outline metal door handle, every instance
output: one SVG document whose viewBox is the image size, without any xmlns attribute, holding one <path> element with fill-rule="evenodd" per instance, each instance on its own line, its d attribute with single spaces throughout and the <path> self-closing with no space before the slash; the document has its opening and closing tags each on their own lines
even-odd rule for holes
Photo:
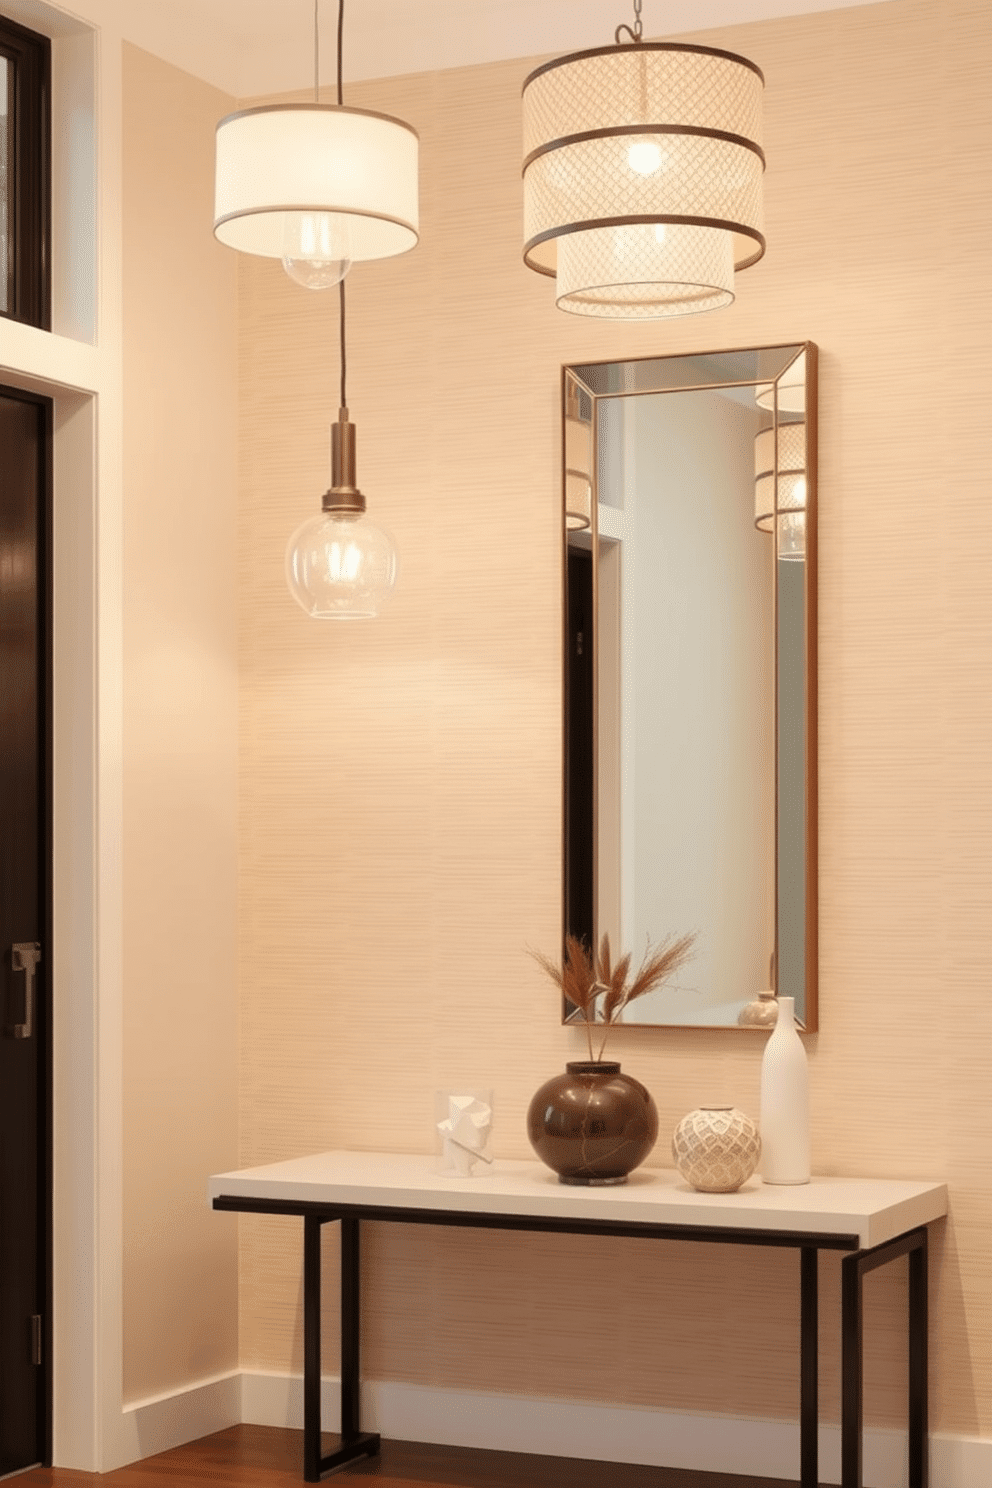
<svg viewBox="0 0 992 1488">
<path fill-rule="evenodd" d="M 25 1010 L 25 1022 L 14 1024 L 13 1033 L 14 1038 L 27 1039 L 32 1037 L 33 1029 L 34 985 L 35 968 L 40 960 L 41 947 L 38 942 L 15 943 L 12 947 L 12 969 L 15 971 L 24 970 L 26 979 Z"/>
</svg>

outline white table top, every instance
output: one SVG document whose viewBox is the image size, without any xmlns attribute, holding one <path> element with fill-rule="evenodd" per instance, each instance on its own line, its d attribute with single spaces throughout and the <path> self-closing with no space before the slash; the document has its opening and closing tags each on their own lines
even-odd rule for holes
<svg viewBox="0 0 992 1488">
<path fill-rule="evenodd" d="M 674 1169 L 639 1168 L 624 1185 L 612 1187 L 579 1187 L 560 1184 L 554 1173 L 541 1163 L 498 1160 L 481 1176 L 464 1179 L 437 1173 L 438 1159 L 429 1156 L 348 1151 L 331 1151 L 209 1177 L 207 1196 L 324 1204 L 368 1205 L 396 1210 L 426 1209 L 465 1213 L 790 1232 L 857 1236 L 862 1249 L 882 1244 L 947 1214 L 947 1191 L 944 1183 L 895 1179 L 816 1177 L 806 1186 L 769 1186 L 754 1178 L 733 1194 L 703 1194 L 692 1189 Z"/>
</svg>

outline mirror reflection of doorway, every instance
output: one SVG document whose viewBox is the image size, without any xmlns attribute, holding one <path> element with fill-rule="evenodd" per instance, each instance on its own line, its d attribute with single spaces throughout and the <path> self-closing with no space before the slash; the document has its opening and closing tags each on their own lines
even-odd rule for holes
<svg viewBox="0 0 992 1488">
<path fill-rule="evenodd" d="M 0 1031 L 0 1476 L 51 1460 L 51 1021 L 50 1017 L 51 875 L 51 770 L 50 555 L 52 408 L 51 401 L 16 389 L 0 387 L 0 1006 L 3 1010 Z"/>
<path fill-rule="evenodd" d="M 567 743 L 565 797 L 567 805 L 565 824 L 565 922 L 570 932 L 592 948 L 594 932 L 594 805 L 593 710 L 594 706 L 593 637 L 593 576 L 591 547 L 578 545 L 579 539 L 573 538 L 567 548 L 567 594 L 566 737 Z"/>
</svg>

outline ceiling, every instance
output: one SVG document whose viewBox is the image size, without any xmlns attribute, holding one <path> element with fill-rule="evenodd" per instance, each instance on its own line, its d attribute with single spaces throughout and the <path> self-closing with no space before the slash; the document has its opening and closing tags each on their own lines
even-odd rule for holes
<svg viewBox="0 0 992 1488">
<path fill-rule="evenodd" d="M 633 21 L 633 0 L 348 0 L 345 9 L 345 76 L 352 79 L 379 77 L 560 52 L 612 43 L 616 25 Z M 121 0 L 121 26 L 129 40 L 239 98 L 308 87 L 313 77 L 313 0 Z M 872 3 L 868 0 L 644 0 L 644 29 L 647 36 L 671 36 L 732 24 Z M 336 0 L 319 0 L 322 83 L 332 84 L 335 66 Z"/>
</svg>

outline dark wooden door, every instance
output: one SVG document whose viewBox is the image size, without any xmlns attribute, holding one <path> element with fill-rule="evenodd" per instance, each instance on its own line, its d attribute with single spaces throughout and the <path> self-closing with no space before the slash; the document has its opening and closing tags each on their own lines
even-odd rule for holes
<svg viewBox="0 0 992 1488">
<path fill-rule="evenodd" d="M 0 386 L 0 1014 L 3 1023 L 0 1038 L 0 1476 L 50 1459 L 51 1123 L 50 948 L 50 797 L 49 528 L 52 413 L 50 401 Z"/>
</svg>

